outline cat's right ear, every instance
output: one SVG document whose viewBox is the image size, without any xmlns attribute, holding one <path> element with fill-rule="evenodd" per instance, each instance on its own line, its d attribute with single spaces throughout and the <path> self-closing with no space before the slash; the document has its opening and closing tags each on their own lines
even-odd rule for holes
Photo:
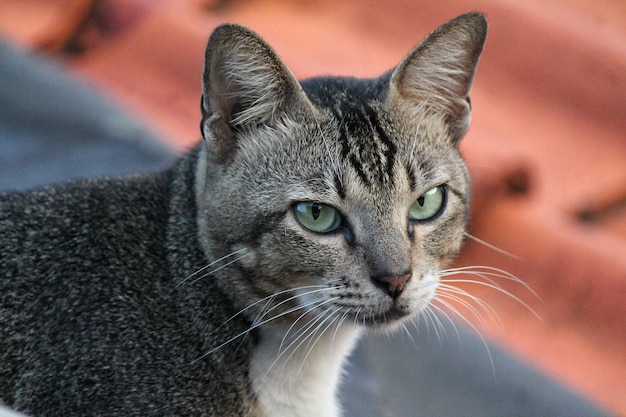
<svg viewBox="0 0 626 417">
<path fill-rule="evenodd" d="M 204 138 L 208 143 L 214 160 L 219 163 L 228 162 L 237 148 L 238 133 L 248 131 L 264 125 L 271 125 L 288 116 L 289 112 L 303 105 L 307 99 L 296 78 L 283 63 L 275 52 L 257 34 L 242 26 L 234 24 L 224 24 L 215 29 L 210 38 L 206 50 L 203 77 L 202 113 L 201 130 Z"/>
</svg>

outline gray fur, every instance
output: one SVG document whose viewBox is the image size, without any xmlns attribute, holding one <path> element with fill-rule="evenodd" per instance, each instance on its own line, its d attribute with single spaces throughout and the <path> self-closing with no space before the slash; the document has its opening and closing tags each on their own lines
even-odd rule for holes
<svg viewBox="0 0 626 417">
<path fill-rule="evenodd" d="M 412 51 L 396 69 L 374 80 L 328 77 L 298 82 L 276 55 L 257 35 L 237 25 L 219 26 L 209 40 L 204 76 L 202 132 L 205 140 L 173 168 L 161 174 L 80 182 L 0 196 L 0 402 L 34 416 L 75 416 L 96 415 L 261 416 L 269 413 L 249 375 L 252 357 L 271 326 L 297 324 L 289 338 L 317 317 L 328 317 L 328 326 L 315 328 L 305 341 L 316 341 L 317 332 L 338 332 L 341 326 L 387 330 L 422 310 L 430 298 L 418 295 L 421 281 L 447 265 L 461 247 L 469 200 L 469 176 L 456 147 L 469 122 L 468 93 L 487 29 L 481 14 L 466 14 L 443 26 Z M 316 201 L 335 207 L 344 216 L 340 228 L 322 236 L 301 227 L 291 207 L 299 201 Z M 444 184 L 448 193 L 445 210 L 429 223 L 410 222 L 406 216 L 412 203 L 429 189 Z M 378 279 L 405 275 L 411 273 L 402 296 L 390 297 L 377 283 Z M 317 304 L 309 311 L 301 305 L 309 297 Z"/>
</svg>

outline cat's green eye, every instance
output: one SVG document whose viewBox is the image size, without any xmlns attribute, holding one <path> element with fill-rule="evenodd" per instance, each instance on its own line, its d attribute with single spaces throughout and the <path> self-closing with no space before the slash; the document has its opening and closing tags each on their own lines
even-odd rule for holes
<svg viewBox="0 0 626 417">
<path fill-rule="evenodd" d="M 311 202 L 300 202 L 295 205 L 294 208 L 295 215 L 300 224 L 308 230 L 319 233 L 327 233 L 335 230 L 341 225 L 341 217 L 338 211 L 332 207 L 321 203 Z"/>
<path fill-rule="evenodd" d="M 438 216 L 443 210 L 446 200 L 446 192 L 444 186 L 438 186 L 431 189 L 419 197 L 411 206 L 409 210 L 409 218 L 418 222 L 431 220 Z"/>
</svg>

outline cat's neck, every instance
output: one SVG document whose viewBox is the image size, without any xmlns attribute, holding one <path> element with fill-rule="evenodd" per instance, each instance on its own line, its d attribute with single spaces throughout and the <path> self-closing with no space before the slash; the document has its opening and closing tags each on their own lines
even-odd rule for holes
<svg viewBox="0 0 626 417">
<path fill-rule="evenodd" d="M 336 392 L 345 360 L 354 347 L 360 333 L 356 327 L 350 324 L 344 324 L 338 328 L 333 327 L 320 334 L 314 335 L 297 346 L 301 340 L 288 347 L 293 340 L 289 335 L 297 335 L 300 329 L 278 324 L 263 327 L 260 333 L 260 341 L 253 355 L 250 374 L 253 386 L 262 408 L 267 416 L 278 417 L 288 416 L 293 417 L 335 417 L 340 415 L 336 397 Z"/>
</svg>

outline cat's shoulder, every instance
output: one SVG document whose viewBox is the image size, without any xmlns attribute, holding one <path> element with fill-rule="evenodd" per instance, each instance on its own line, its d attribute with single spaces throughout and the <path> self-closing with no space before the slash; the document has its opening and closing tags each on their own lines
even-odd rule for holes
<svg viewBox="0 0 626 417">
<path fill-rule="evenodd" d="M 57 184 L 48 185 L 26 190 L 0 191 L 0 219 L 12 217 L 18 217 L 25 220 L 37 217 L 49 217 L 64 216 L 65 219 L 90 214 L 81 209 L 93 209 L 99 206 L 108 206 L 109 211 L 124 208 L 128 213 L 145 205 L 152 206 L 158 205 L 161 200 L 166 200 L 169 191 L 169 174 L 166 170 L 162 172 L 114 177 L 79 179 Z"/>
</svg>

